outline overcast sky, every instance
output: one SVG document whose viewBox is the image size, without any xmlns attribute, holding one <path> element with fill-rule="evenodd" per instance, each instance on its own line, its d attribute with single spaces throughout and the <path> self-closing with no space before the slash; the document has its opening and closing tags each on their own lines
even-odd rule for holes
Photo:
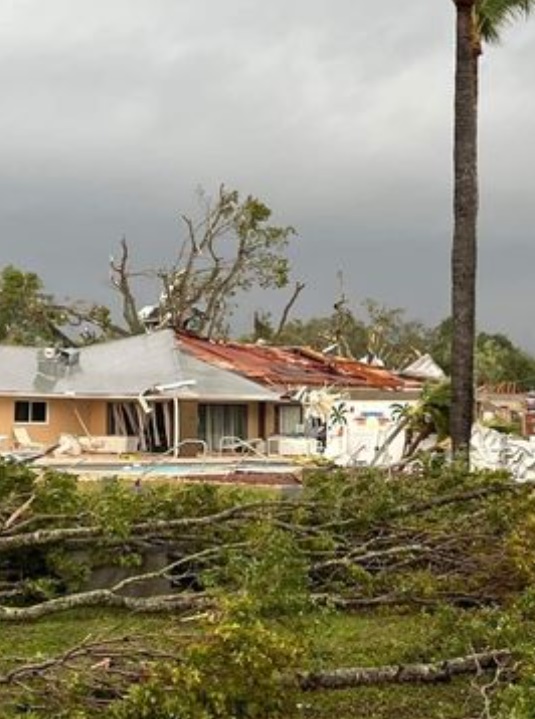
<svg viewBox="0 0 535 719">
<path fill-rule="evenodd" d="M 193 210 L 196 187 L 215 193 L 220 183 L 260 197 L 273 208 L 275 222 L 294 225 L 299 233 L 291 251 L 295 278 L 308 282 L 295 315 L 329 314 L 338 291 L 337 272 L 343 270 L 345 290 L 354 309 L 366 297 L 406 309 L 410 317 L 434 324 L 449 313 L 449 255 L 451 239 L 451 182 L 454 8 L 452 0 L 381 0 L 92 0 L 0 0 L 0 266 L 10 263 L 39 273 L 56 296 L 114 301 L 107 284 L 107 259 L 125 233 L 138 267 L 160 265 L 174 257 L 180 238 L 177 214 Z M 482 62 L 480 129 L 481 206 L 480 223 L 479 328 L 505 332 L 529 350 L 535 351 L 535 326 L 532 313 L 532 283 L 535 266 L 533 176 L 535 172 L 535 98 L 532 74 L 535 58 L 535 20 L 509 28 L 500 47 L 488 48 Z M 248 303 L 242 321 L 255 309 Z"/>
</svg>

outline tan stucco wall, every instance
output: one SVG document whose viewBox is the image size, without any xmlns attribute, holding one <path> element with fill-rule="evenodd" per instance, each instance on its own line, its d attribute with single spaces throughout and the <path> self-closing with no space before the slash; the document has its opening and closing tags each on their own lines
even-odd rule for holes
<svg viewBox="0 0 535 719">
<path fill-rule="evenodd" d="M 181 402 L 179 406 L 180 420 L 180 428 L 179 435 L 181 441 L 187 439 L 195 439 L 198 435 L 198 402 L 188 401 L 190 402 Z M 180 456 L 194 456 L 198 454 L 199 448 L 194 445 L 185 445 L 180 451 Z"/>
<path fill-rule="evenodd" d="M 189 438 L 196 438 L 198 434 L 198 403 L 192 401 L 188 402 L 180 402 L 180 438 L 181 440 Z"/>
<path fill-rule="evenodd" d="M 89 403 L 89 410 L 87 426 L 90 434 L 96 436 L 108 434 L 107 411 L 108 402 L 103 400 L 94 400 Z"/>
<path fill-rule="evenodd" d="M 106 434 L 106 404 L 103 400 L 55 399 L 42 399 L 34 397 L 27 401 L 46 401 L 48 406 L 47 423 L 17 423 L 17 426 L 22 426 L 26 428 L 32 440 L 37 443 L 52 444 L 56 442 L 60 434 L 65 433 L 77 435 L 86 435 L 85 428 L 92 435 Z M 0 398 L 0 435 L 5 435 L 9 438 L 3 443 L 8 445 L 13 444 L 14 409 L 16 400 L 26 401 L 24 397 L 18 398 Z"/>
<path fill-rule="evenodd" d="M 50 444 L 57 442 L 59 435 L 63 433 L 81 436 L 88 434 L 92 436 L 99 436 L 108 434 L 107 417 L 107 401 L 102 399 L 89 400 L 60 398 L 56 399 L 42 399 L 35 397 L 27 400 L 32 401 L 46 401 L 48 405 L 48 420 L 46 424 L 34 423 L 20 423 L 27 428 L 30 438 L 37 443 Z M 180 440 L 196 438 L 198 434 L 198 401 L 182 401 L 180 405 Z M 15 398 L 0 398 L 0 435 L 5 435 L 4 446 L 14 446 L 13 427 Z M 247 406 L 247 439 L 259 438 L 259 404 L 251 401 Z M 269 403 L 266 407 L 265 424 L 265 433 L 268 437 L 275 432 L 275 406 Z M 187 446 L 183 454 L 189 453 Z M 188 448 L 194 452 L 196 448 Z M 24 401 L 25 397 L 18 398 Z"/>
<path fill-rule="evenodd" d="M 253 439 L 258 438 L 259 426 L 259 414 L 258 403 L 247 403 L 247 439 Z"/>
<path fill-rule="evenodd" d="M 0 398 L 0 435 L 10 437 L 12 436 L 12 430 L 11 432 L 13 417 L 13 404 L 10 399 Z M 6 439 L 5 441 L 6 445 L 8 442 Z"/>
</svg>

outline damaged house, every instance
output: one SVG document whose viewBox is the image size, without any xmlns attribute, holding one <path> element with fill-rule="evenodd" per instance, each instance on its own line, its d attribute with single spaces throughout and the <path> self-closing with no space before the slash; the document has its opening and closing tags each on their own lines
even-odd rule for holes
<svg viewBox="0 0 535 719">
<path fill-rule="evenodd" d="M 208 341 L 188 334 L 163 330 L 76 349 L 0 346 L 0 433 L 6 446 L 23 446 L 29 441 L 36 445 L 53 445 L 66 435 L 75 436 L 85 450 L 107 452 L 173 452 L 177 455 L 196 453 L 204 446 L 208 451 L 221 451 L 237 440 L 274 453 L 308 454 L 316 440 L 305 431 L 306 409 L 316 394 L 316 402 L 326 394 L 370 401 L 387 400 L 391 403 L 409 395 L 402 379 L 385 370 L 342 358 L 328 357 L 307 348 L 288 348 Z M 285 446 L 280 438 L 287 438 L 290 444 Z"/>
<path fill-rule="evenodd" d="M 210 365 L 182 352 L 172 331 L 165 330 L 71 350 L 47 348 L 39 349 L 11 346 L 0 346 L 0 433 L 8 444 L 27 433 L 35 444 L 50 445 L 58 442 L 62 434 L 77 435 L 85 448 L 95 451 L 122 452 L 138 450 L 152 452 L 168 451 L 188 439 L 201 439 L 214 448 L 225 431 L 245 438 L 259 435 L 259 407 L 278 402 L 276 394 L 235 374 Z"/>
</svg>

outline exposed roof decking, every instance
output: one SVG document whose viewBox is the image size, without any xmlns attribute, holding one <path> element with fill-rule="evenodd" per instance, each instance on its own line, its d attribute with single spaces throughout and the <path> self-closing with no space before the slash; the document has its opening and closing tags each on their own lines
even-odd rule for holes
<svg viewBox="0 0 535 719">
<path fill-rule="evenodd" d="M 383 369 L 369 366 L 363 363 L 342 358 L 327 357 L 309 348 L 267 346 L 263 345 L 214 342 L 179 333 L 180 346 L 200 359 L 231 371 L 237 372 L 254 381 L 281 391 L 300 386 L 318 387 L 327 385 L 350 388 L 403 389 L 404 383 L 402 379 Z"/>
<path fill-rule="evenodd" d="M 195 383 L 163 393 L 162 397 L 173 395 L 183 399 L 206 401 L 277 401 L 285 394 L 302 386 L 313 387 L 329 386 L 348 390 L 405 390 L 408 382 L 386 370 L 348 359 L 326 356 L 309 348 L 267 346 L 263 345 L 215 342 L 182 333 L 176 334 L 169 329 L 80 348 L 78 361 L 65 367 L 55 376 L 39 371 L 39 349 L 0 345 L 0 396 L 63 396 L 128 398 L 147 392 L 156 385 L 172 385 L 186 380 Z"/>
</svg>

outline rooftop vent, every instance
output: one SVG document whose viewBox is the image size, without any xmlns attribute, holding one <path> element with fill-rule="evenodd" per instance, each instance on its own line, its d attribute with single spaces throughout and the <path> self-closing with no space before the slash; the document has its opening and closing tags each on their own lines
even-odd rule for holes
<svg viewBox="0 0 535 719">
<path fill-rule="evenodd" d="M 76 348 L 60 348 L 62 349 L 56 350 L 58 358 L 61 362 L 68 366 L 74 366 L 79 364 L 80 354 L 80 350 Z"/>
<path fill-rule="evenodd" d="M 37 371 L 38 375 L 54 380 L 64 377 L 72 371 L 72 368 L 79 366 L 80 354 L 79 349 L 73 348 L 44 347 L 38 350 L 37 355 Z"/>
<path fill-rule="evenodd" d="M 55 359 L 57 357 L 58 351 L 55 347 L 47 347 L 42 350 L 42 352 L 43 358 L 49 360 Z"/>
</svg>

